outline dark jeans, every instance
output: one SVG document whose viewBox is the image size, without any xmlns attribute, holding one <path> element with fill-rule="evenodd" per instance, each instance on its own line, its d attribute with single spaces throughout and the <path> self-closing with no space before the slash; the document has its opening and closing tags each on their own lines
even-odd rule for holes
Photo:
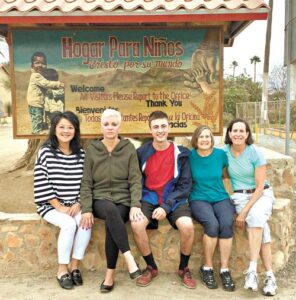
<svg viewBox="0 0 296 300">
<path fill-rule="evenodd" d="M 190 201 L 190 205 L 192 213 L 193 218 L 198 222 L 204 227 L 204 232 L 210 237 L 217 237 L 225 239 L 233 237 L 233 219 L 235 210 L 233 205 L 228 198 L 227 200 L 212 203 L 205 201 L 200 201 L 198 200 L 194 201 Z"/>
<path fill-rule="evenodd" d="M 130 207 L 125 206 L 120 204 L 116 204 L 111 201 L 105 200 L 95 200 L 93 206 L 94 216 L 100 219 L 105 220 L 105 229 L 106 233 L 105 246 L 105 250 L 107 261 L 107 269 L 115 269 L 118 257 L 119 250 L 123 253 L 130 250 L 127 231 L 125 225 L 129 218 Z"/>
</svg>

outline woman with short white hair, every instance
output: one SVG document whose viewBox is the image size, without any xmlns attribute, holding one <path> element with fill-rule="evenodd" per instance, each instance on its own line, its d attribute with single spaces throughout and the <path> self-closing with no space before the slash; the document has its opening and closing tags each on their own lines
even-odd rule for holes
<svg viewBox="0 0 296 300">
<path fill-rule="evenodd" d="M 142 217 L 140 199 L 141 201 L 141 174 L 135 148 L 130 141 L 119 136 L 121 124 L 121 114 L 117 111 L 113 109 L 106 109 L 101 116 L 101 130 L 103 137 L 95 140 L 91 143 L 86 151 L 84 171 L 81 188 L 82 218 L 81 223 L 82 227 L 91 229 L 93 222 L 93 216 L 105 220 L 106 237 L 105 242 L 105 250 L 107 261 L 107 271 L 104 279 L 100 287 L 100 291 L 104 293 L 112 291 L 114 286 L 115 272 L 119 249 L 123 255 L 129 271 L 130 278 L 134 279 L 140 276 L 141 272 L 138 267 L 131 253 L 129 245 L 127 232 L 125 224 L 129 219 L 136 220 Z"/>
</svg>

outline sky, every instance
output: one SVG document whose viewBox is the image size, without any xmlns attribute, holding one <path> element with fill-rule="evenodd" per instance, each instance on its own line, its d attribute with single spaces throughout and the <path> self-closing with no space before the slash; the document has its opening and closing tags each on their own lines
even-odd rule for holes
<svg viewBox="0 0 296 300">
<path fill-rule="evenodd" d="M 263 20 L 252 22 L 249 26 L 236 37 L 232 47 L 224 47 L 224 76 L 232 75 L 232 68 L 230 68 L 232 61 L 238 61 L 238 66 L 235 71 L 235 75 L 243 74 L 246 69 L 247 74 L 253 76 L 254 68 L 249 59 L 255 55 L 261 59 L 261 63 L 257 64 L 256 68 L 257 72 L 257 80 L 262 79 L 264 56 L 266 29 L 267 21 Z M 273 12 L 272 31 L 270 50 L 270 72 L 274 65 L 283 65 L 284 57 L 284 39 L 285 17 L 285 0 L 274 0 Z"/>
</svg>

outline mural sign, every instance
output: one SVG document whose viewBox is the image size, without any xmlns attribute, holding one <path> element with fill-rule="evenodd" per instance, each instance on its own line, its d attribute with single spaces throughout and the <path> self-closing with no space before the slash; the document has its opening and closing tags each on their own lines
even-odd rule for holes
<svg viewBox="0 0 296 300">
<path fill-rule="evenodd" d="M 191 135 L 197 125 L 208 124 L 216 134 L 221 133 L 222 102 L 220 83 L 222 79 L 221 60 L 222 31 L 220 27 L 213 28 L 187 28 L 103 29 L 97 28 L 89 30 L 81 29 L 11 29 L 14 87 L 13 91 L 14 111 L 14 137 L 32 137 L 47 134 L 51 116 L 58 111 L 71 110 L 80 117 L 82 136 L 87 137 L 96 136 L 99 132 L 99 123 L 102 112 L 108 107 L 121 111 L 123 118 L 122 134 L 128 136 L 142 136 L 147 134 L 147 122 L 149 114 L 155 110 L 162 110 L 168 113 L 172 135 Z"/>
</svg>

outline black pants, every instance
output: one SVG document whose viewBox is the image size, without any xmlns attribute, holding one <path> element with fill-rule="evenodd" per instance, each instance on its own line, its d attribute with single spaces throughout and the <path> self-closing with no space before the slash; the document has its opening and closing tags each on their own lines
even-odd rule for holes
<svg viewBox="0 0 296 300">
<path fill-rule="evenodd" d="M 105 250 L 107 261 L 107 269 L 115 269 L 118 257 L 119 250 L 123 253 L 130 250 L 127 231 L 125 225 L 129 218 L 129 212 L 130 208 L 126 206 L 120 204 L 116 204 L 111 201 L 105 200 L 96 200 L 93 205 L 94 217 L 105 220 L 105 229 L 106 233 L 105 246 Z"/>
</svg>

